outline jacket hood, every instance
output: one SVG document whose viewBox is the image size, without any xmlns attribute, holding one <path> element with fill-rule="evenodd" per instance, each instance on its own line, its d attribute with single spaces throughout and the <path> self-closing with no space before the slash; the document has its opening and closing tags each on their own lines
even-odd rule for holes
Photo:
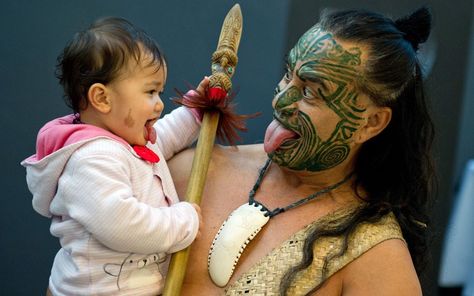
<svg viewBox="0 0 474 296">
<path fill-rule="evenodd" d="M 48 217 L 52 216 L 49 210 L 50 204 L 56 193 L 58 181 L 71 155 L 81 146 L 97 138 L 111 138 L 129 147 L 128 143 L 121 138 L 101 128 L 88 124 L 74 123 L 75 115 L 68 115 L 49 122 L 41 128 L 37 136 L 36 149 L 36 153 L 21 162 L 28 172 L 26 177 L 29 190 L 33 195 L 33 208 L 42 215 Z"/>
</svg>

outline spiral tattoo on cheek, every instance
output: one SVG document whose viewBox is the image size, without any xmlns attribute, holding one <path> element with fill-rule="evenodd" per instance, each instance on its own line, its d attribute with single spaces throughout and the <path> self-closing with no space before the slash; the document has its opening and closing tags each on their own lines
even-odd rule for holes
<svg viewBox="0 0 474 296">
<path fill-rule="evenodd" d="M 347 142 L 334 136 L 339 132 L 339 127 L 336 127 L 331 137 L 328 141 L 321 141 L 321 143 L 317 148 L 314 154 L 310 156 L 307 164 L 300 169 L 306 169 L 312 171 L 319 171 L 323 170 L 328 169 L 337 165 L 344 161 L 348 157 L 350 150 L 350 148 Z"/>
<path fill-rule="evenodd" d="M 336 166 L 346 159 L 350 151 L 350 147 L 345 141 L 339 140 L 335 136 L 340 129 L 337 126 L 329 140 L 324 141 L 319 137 L 313 124 L 309 116 L 303 112 L 299 112 L 298 117 L 298 124 L 290 127 L 302 137 L 296 141 L 292 141 L 289 145 L 284 145 L 271 156 L 274 162 L 286 167 L 297 170 L 321 171 Z"/>
</svg>

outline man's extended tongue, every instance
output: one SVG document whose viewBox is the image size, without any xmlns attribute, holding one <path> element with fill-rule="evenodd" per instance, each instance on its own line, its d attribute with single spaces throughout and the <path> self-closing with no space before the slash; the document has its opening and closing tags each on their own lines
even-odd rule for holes
<svg viewBox="0 0 474 296">
<path fill-rule="evenodd" d="M 154 129 L 152 125 L 148 124 L 146 125 L 145 125 L 148 141 L 149 141 L 153 144 L 155 144 L 157 136 L 156 134 L 156 130 Z"/>
<path fill-rule="evenodd" d="M 289 139 L 296 137 L 296 134 L 280 125 L 278 121 L 273 120 L 266 130 L 265 138 L 264 143 L 264 149 L 266 153 L 270 153 L 274 151 L 280 147 L 283 142 Z"/>
</svg>

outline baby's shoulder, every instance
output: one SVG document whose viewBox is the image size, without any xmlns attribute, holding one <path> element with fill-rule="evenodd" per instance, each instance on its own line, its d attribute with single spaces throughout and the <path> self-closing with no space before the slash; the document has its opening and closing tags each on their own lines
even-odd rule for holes
<svg viewBox="0 0 474 296">
<path fill-rule="evenodd" d="M 71 158 L 73 160 L 78 160 L 91 157 L 100 157 L 120 159 L 126 159 L 127 157 L 132 155 L 130 149 L 123 144 L 115 140 L 108 138 L 97 138 L 86 142 L 82 145 L 76 149 Z"/>
</svg>

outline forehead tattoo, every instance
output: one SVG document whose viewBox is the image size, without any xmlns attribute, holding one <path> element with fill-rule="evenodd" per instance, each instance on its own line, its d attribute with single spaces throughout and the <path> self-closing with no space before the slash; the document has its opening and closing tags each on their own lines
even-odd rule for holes
<svg viewBox="0 0 474 296">
<path fill-rule="evenodd" d="M 290 52 L 288 59 L 288 66 L 290 71 L 296 70 L 296 75 L 302 79 L 318 83 L 315 96 L 325 101 L 328 107 L 337 114 L 340 119 L 329 139 L 323 141 L 317 134 L 317 128 L 313 126 L 311 118 L 301 110 L 296 118 L 281 116 L 279 118 L 283 124 L 300 134 L 301 138 L 287 149 L 278 150 L 272 157 L 282 165 L 299 170 L 319 171 L 333 167 L 345 160 L 350 152 L 349 140 L 360 125 L 360 115 L 365 109 L 361 108 L 357 102 L 358 93 L 355 88 L 356 82 L 360 74 L 361 58 L 361 50 L 357 48 L 344 49 L 333 37 L 330 33 L 322 31 L 318 26 L 314 26 L 301 37 L 296 45 Z M 276 112 L 284 115 L 283 110 L 303 98 L 301 91 L 293 86 L 280 95 L 275 106 Z"/>
</svg>

